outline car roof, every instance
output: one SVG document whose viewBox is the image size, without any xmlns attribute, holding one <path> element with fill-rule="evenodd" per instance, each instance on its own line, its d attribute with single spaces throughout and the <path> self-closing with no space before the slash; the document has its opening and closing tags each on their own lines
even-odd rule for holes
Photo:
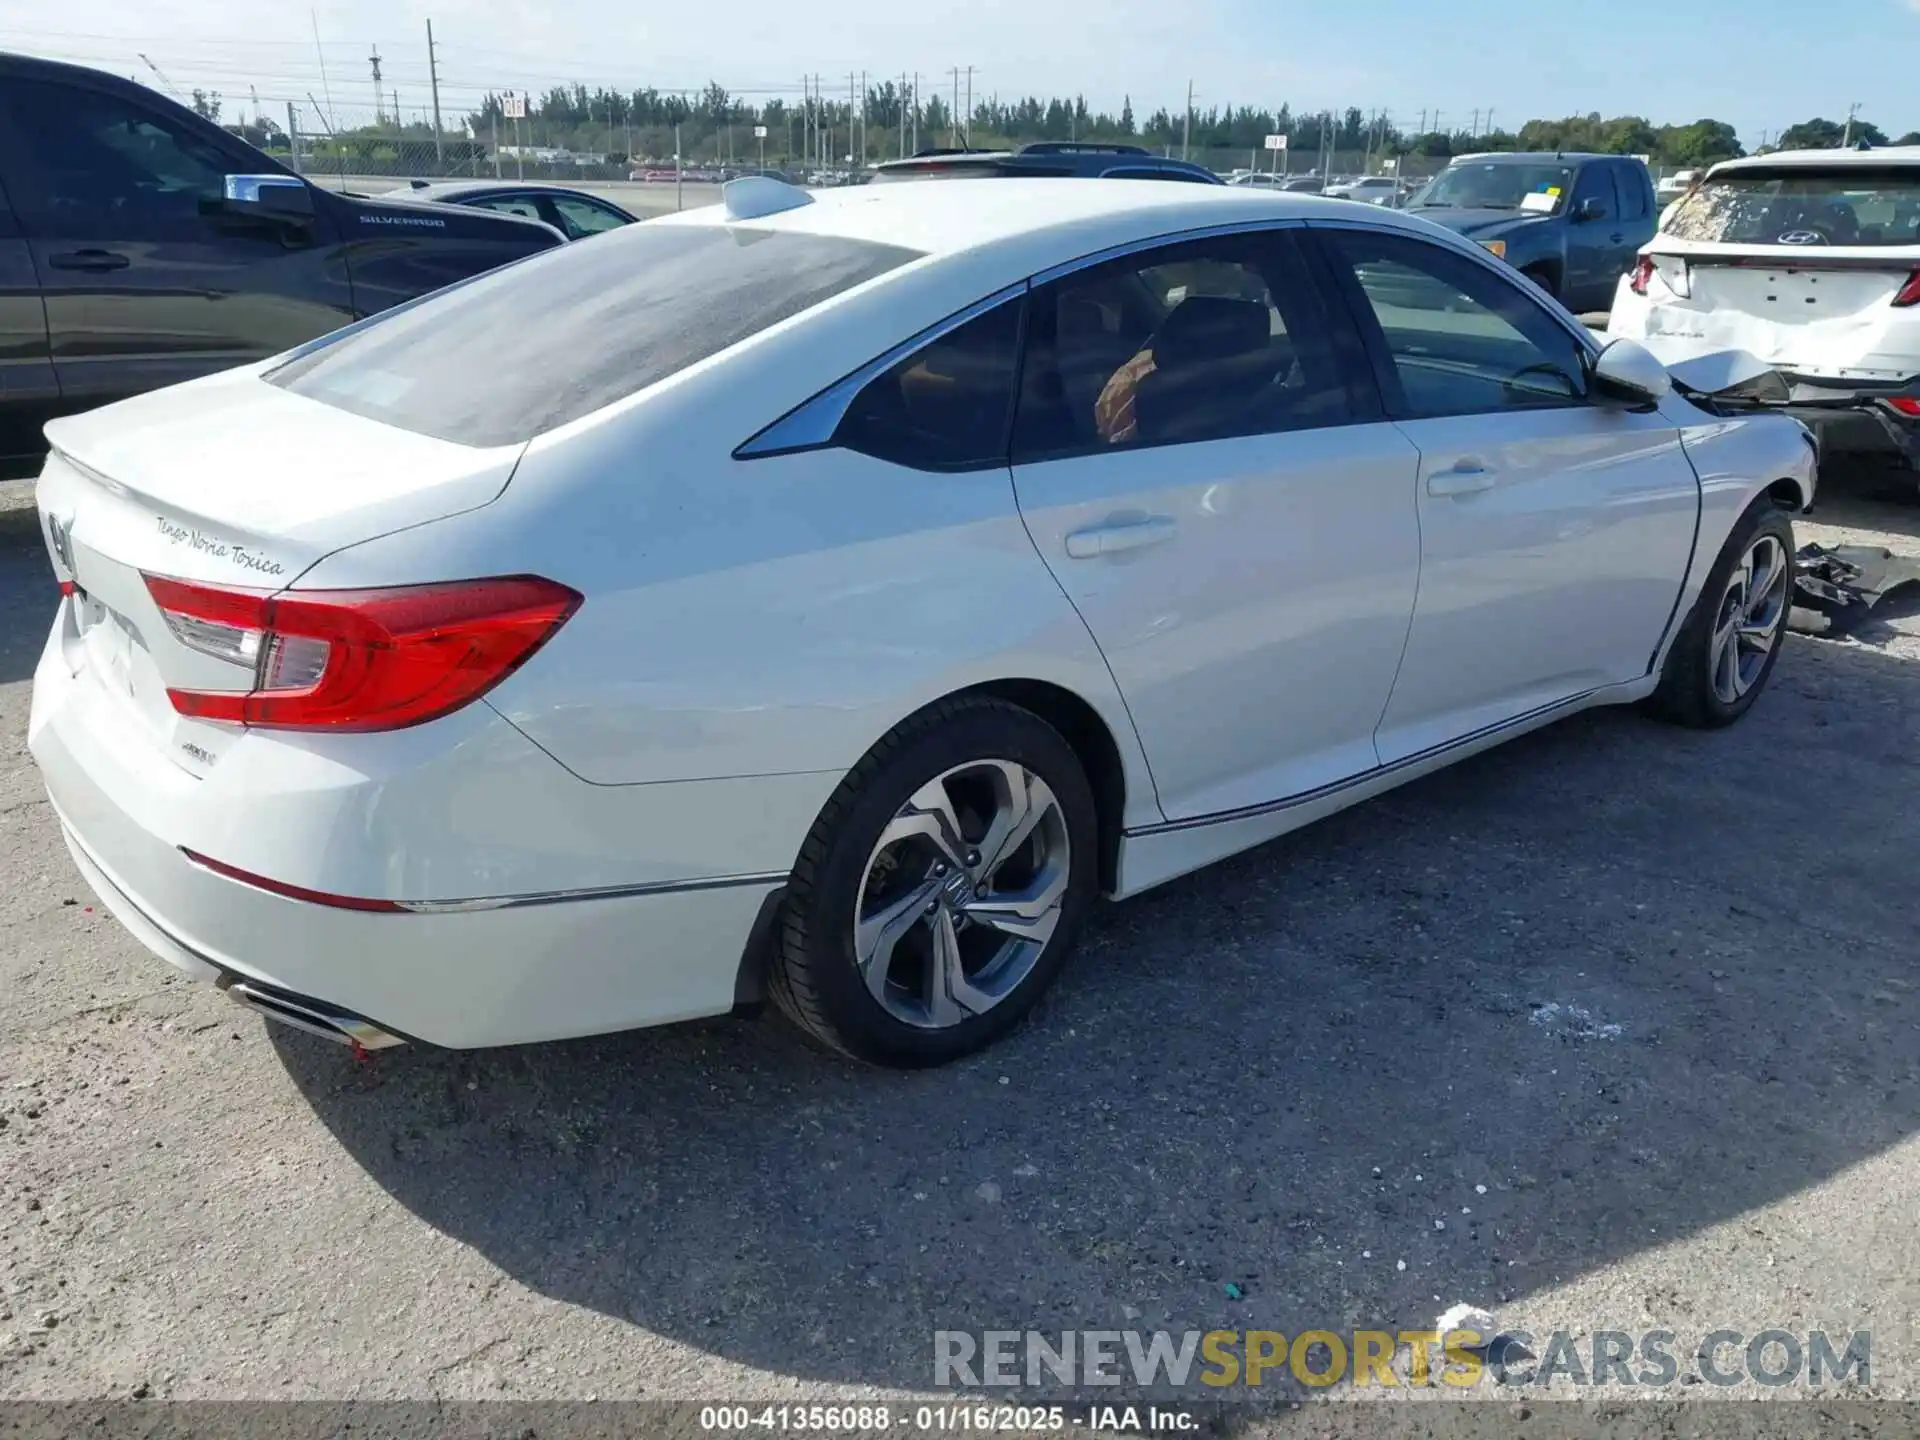
<svg viewBox="0 0 1920 1440">
<path fill-rule="evenodd" d="M 1707 173 L 1712 176 L 1744 170 L 1792 167 L 1874 167 L 1920 165 L 1920 146 L 1887 146 L 1862 150 L 1850 149 L 1814 149 L 1781 151 L 1723 161 L 1713 166 Z"/>
<path fill-rule="evenodd" d="M 581 195 L 585 193 L 572 188 L 535 181 L 517 182 L 487 180 L 483 181 L 446 181 L 421 185 L 390 193 L 408 198 L 441 201 L 459 198 L 499 194 L 516 194 L 544 192 L 566 195 Z M 599 198 L 586 194 L 587 199 Z"/>
<path fill-rule="evenodd" d="M 1109 248 L 1210 226 L 1339 217 L 1445 234 L 1439 227 L 1355 202 L 1261 187 L 1183 185 L 1145 178 L 1071 181 L 1054 178 L 1010 177 L 911 182 L 819 192 L 807 203 L 747 222 L 731 221 L 722 205 L 657 217 L 650 225 L 747 223 L 757 228 L 839 236 L 939 255 L 988 250 L 1004 251 L 1012 273 L 1024 274 Z"/>
<path fill-rule="evenodd" d="M 1624 155 L 1609 155 L 1587 152 L 1554 152 L 1533 151 L 1529 152 L 1484 152 L 1453 156 L 1450 163 L 1470 162 L 1475 163 L 1576 163 L 1598 160 L 1630 160 L 1635 157 Z"/>
<path fill-rule="evenodd" d="M 1049 178 L 1060 178 L 1058 170 L 1069 169 L 1093 174 L 1103 169 L 1152 169 L 1180 175 L 1193 175 L 1221 184 L 1221 176 L 1196 162 L 1155 154 L 1141 146 L 1120 142 L 1036 142 L 1017 149 L 969 149 L 962 147 L 924 150 L 914 156 L 880 163 L 872 168 L 877 176 L 929 172 L 948 167 L 990 166 L 1014 175 L 1025 169 Z"/>
</svg>

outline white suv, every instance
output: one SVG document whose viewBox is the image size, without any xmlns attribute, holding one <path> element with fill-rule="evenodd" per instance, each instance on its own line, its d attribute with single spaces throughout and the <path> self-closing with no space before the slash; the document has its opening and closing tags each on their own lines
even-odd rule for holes
<svg viewBox="0 0 1920 1440">
<path fill-rule="evenodd" d="M 1783 152 L 1718 164 L 1675 209 L 1618 288 L 1608 332 L 1645 341 L 1666 359 L 1720 349 L 1744 349 L 1781 371 L 1789 385 L 1792 412 L 1812 429 L 1823 453 L 1871 454 L 1920 472 L 1920 146 L 1872 150 Z"/>
</svg>

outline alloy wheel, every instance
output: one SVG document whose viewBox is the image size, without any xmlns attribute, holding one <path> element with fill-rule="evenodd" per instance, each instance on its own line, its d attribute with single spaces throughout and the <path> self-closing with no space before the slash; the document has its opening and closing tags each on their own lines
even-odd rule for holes
<svg viewBox="0 0 1920 1440">
<path fill-rule="evenodd" d="M 1774 535 L 1761 535 L 1755 540 L 1729 578 L 1713 634 L 1709 669 L 1714 693 L 1722 705 L 1737 704 L 1757 684 L 1778 641 L 1789 608 L 1793 567 L 1784 545 Z"/>
<path fill-rule="evenodd" d="M 892 1017 L 920 1029 L 946 1029 L 988 1012 L 1008 997 L 1032 971 L 1059 924 L 1072 873 L 1067 824 L 1059 799 L 1039 775 L 1015 761 L 986 759 L 954 767 L 917 789 L 883 829 L 866 862 L 854 914 L 854 956 L 869 993 Z"/>
</svg>

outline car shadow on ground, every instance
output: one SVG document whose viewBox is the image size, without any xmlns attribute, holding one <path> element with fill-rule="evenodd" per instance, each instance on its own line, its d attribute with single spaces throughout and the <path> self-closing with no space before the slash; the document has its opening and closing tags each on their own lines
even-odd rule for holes
<svg viewBox="0 0 1920 1440">
<path fill-rule="evenodd" d="M 818 1054 L 776 1017 L 489 1053 L 397 1052 L 356 1067 L 327 1042 L 276 1030 L 282 1062 L 348 1153 L 403 1205 L 536 1291 L 766 1371 L 822 1380 L 927 1385 L 936 1328 L 1395 1326 L 1433 1319 L 1436 1297 L 1496 1306 L 1782 1198 L 1889 1146 L 1920 1127 L 1912 856 L 1920 845 L 1920 810 L 1909 803 L 1920 664 L 1866 649 L 1794 639 L 1765 701 L 1735 730 L 1710 735 L 1669 729 L 1624 711 L 1582 716 L 1099 915 L 1076 962 L 1031 1022 L 987 1055 L 940 1072 L 889 1075 Z"/>
</svg>

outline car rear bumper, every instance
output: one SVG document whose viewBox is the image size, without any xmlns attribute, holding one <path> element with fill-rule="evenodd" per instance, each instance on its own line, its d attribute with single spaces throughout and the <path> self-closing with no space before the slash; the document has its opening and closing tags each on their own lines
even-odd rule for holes
<svg viewBox="0 0 1920 1440">
<path fill-rule="evenodd" d="M 1904 415 L 1892 404 L 1893 399 L 1920 400 L 1920 377 L 1905 381 L 1865 384 L 1782 372 L 1791 394 L 1784 412 L 1801 421 L 1813 434 L 1821 455 L 1878 456 L 1920 470 L 1920 417 Z"/>
<path fill-rule="evenodd" d="M 77 866 L 107 909 L 147 948 L 193 978 L 210 981 L 274 1017 L 375 1048 L 386 1036 L 460 1048 L 506 1045 L 602 1033 L 725 1013 L 736 1005 L 745 961 L 766 901 L 778 892 L 798 841 L 775 870 L 475 900 L 425 901 L 416 909 L 371 912 L 297 899 L 225 876 L 187 857 L 187 845 L 246 864 L 260 849 L 249 841 L 248 820 L 213 792 L 218 782 L 192 775 L 140 740 L 108 724 L 89 702 L 87 677 L 66 674 L 58 646 L 50 646 L 36 675 L 30 745 Z M 283 829 L 295 796 L 262 794 L 258 808 Z M 490 893 L 485 869 L 460 857 L 464 894 Z M 799 809 L 777 786 L 767 788 L 759 807 Z M 554 767 L 553 786 L 599 792 Z M 688 786 L 622 787 L 630 792 L 674 790 L 698 804 Z M 745 852 L 762 843 L 743 824 L 739 842 Z M 338 805 L 338 799 L 316 793 L 313 806 Z"/>
</svg>

